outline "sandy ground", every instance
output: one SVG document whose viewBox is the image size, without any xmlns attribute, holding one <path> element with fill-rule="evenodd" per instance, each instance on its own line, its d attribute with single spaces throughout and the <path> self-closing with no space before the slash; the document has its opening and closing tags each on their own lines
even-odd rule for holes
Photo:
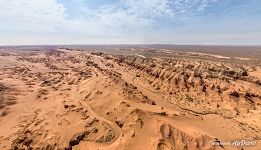
<svg viewBox="0 0 261 150">
<path fill-rule="evenodd" d="M 186 149 L 190 150 L 231 149 L 257 150 L 261 148 L 261 75 L 260 62 L 256 61 L 252 63 L 250 59 L 243 60 L 217 55 L 209 55 L 197 53 L 183 53 L 176 52 L 170 58 L 163 55 L 142 55 L 138 53 L 133 55 L 120 55 L 65 49 L 44 50 L 24 53 L 12 51 L 12 53 L 5 49 L 0 52 L 0 150 L 19 149 L 30 149 L 53 150 L 61 149 L 72 150 L 174 150 Z"/>
</svg>

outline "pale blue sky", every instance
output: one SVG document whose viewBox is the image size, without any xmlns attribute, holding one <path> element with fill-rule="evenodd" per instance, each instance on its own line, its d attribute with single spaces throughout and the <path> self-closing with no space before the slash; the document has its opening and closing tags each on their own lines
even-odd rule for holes
<svg viewBox="0 0 261 150">
<path fill-rule="evenodd" d="M 158 44 L 187 44 L 242 45 L 261 45 L 261 0 L 0 0 L 0 45 L 21 44 L 149 44 L 153 43 Z"/>
</svg>

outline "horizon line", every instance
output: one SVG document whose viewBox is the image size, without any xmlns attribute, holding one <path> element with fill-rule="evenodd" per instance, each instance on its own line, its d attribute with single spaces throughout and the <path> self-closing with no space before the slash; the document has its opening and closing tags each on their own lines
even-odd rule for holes
<svg viewBox="0 0 261 150">
<path fill-rule="evenodd" d="M 156 43 L 150 43 L 152 44 L 146 43 L 137 43 L 133 44 L 125 43 L 100 43 L 98 44 L 10 44 L 4 45 L 0 44 L 0 47 L 6 47 L 23 46 L 108 46 L 110 45 L 115 46 L 119 45 L 132 46 L 136 46 L 151 45 L 174 46 L 228 46 L 228 47 L 232 46 L 236 46 L 249 47 L 247 46 L 254 47 L 261 47 L 261 44 L 241 44 L 243 45 L 237 44 L 166 44 L 160 43 L 162 44 Z"/>
</svg>

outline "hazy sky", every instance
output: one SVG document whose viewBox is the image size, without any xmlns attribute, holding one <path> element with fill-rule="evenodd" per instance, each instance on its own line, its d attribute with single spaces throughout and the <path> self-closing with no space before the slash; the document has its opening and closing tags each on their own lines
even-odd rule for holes
<svg viewBox="0 0 261 150">
<path fill-rule="evenodd" d="M 139 44 L 143 43 L 147 44 L 151 43 L 166 44 L 235 44 L 242 45 L 246 44 L 261 45 L 261 0 L 0 0 L 0 45 L 17 44 L 123 44 Z"/>
</svg>

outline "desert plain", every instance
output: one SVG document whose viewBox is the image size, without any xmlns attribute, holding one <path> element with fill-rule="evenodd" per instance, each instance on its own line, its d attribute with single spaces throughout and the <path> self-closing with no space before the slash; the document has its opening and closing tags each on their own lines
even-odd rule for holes
<svg viewBox="0 0 261 150">
<path fill-rule="evenodd" d="M 65 47 L 61 46 L 51 47 L 0 47 L 0 150 L 12 150 L 102 150 L 217 150 L 222 149 L 249 150 L 257 150 L 261 148 L 261 48 L 238 48 L 206 47 L 193 49 L 189 46 L 176 48 L 155 46 L 151 48 L 141 47 L 124 47 L 110 46 L 84 48 L 80 47 Z"/>
</svg>

